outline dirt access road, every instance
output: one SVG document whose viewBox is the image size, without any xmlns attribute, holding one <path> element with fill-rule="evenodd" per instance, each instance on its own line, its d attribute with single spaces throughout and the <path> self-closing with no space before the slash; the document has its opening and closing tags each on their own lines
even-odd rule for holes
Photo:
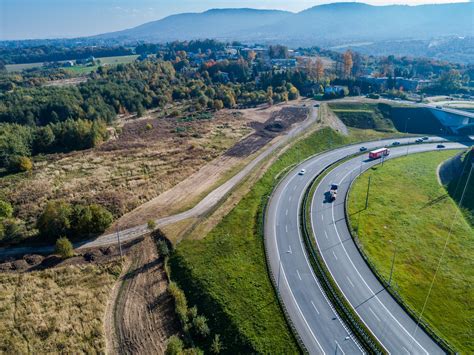
<svg viewBox="0 0 474 355">
<path fill-rule="evenodd" d="M 109 301 L 104 322 L 107 342 L 107 353 L 116 354 L 164 353 L 166 349 L 166 341 L 170 336 L 179 334 L 179 325 L 175 316 L 172 296 L 167 291 L 168 282 L 163 263 L 163 258 L 159 257 L 155 243 L 150 236 L 146 236 L 142 242 L 138 243 L 127 253 L 125 271 L 116 284 Z"/>
<path fill-rule="evenodd" d="M 199 202 L 193 207 L 183 212 L 168 216 L 159 218 L 155 220 L 156 226 L 160 228 L 189 218 L 198 217 L 209 211 L 215 206 L 261 162 L 292 139 L 304 132 L 318 120 L 318 108 L 314 106 L 314 101 L 308 100 L 298 102 L 301 107 L 306 107 L 309 111 L 308 117 L 304 121 L 293 124 L 291 128 L 286 131 L 286 134 L 274 137 L 268 140 L 269 142 L 256 157 L 232 177 L 209 193 Z M 108 233 L 91 240 L 81 242 L 74 245 L 77 249 L 98 247 L 116 243 L 119 237 L 122 242 L 129 241 L 142 236 L 149 232 L 147 224 L 140 224 L 140 225 L 122 230 L 118 233 L 114 232 Z M 20 247 L 16 248 L 0 249 L 0 256 L 5 256 L 38 252 L 48 253 L 54 249 L 51 245 L 47 247 Z"/>
</svg>

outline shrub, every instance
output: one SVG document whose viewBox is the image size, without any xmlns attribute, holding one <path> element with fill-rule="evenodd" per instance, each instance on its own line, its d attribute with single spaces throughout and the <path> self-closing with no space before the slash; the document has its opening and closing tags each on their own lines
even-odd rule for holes
<svg viewBox="0 0 474 355">
<path fill-rule="evenodd" d="M 178 337 L 174 335 L 169 338 L 167 346 L 165 353 L 167 355 L 178 355 L 183 354 L 184 345 L 182 340 Z"/>
<path fill-rule="evenodd" d="M 0 200 L 0 219 L 5 218 L 11 218 L 13 213 L 13 209 L 10 203 L 5 201 Z"/>
<path fill-rule="evenodd" d="M 148 220 L 147 224 L 147 228 L 152 231 L 156 228 L 156 222 L 154 220 L 150 219 L 151 220 Z"/>
<path fill-rule="evenodd" d="M 210 330 L 207 324 L 207 319 L 206 317 L 202 315 L 197 315 L 193 320 L 193 324 L 195 331 L 198 335 L 202 337 L 206 337 L 210 334 Z"/>
<path fill-rule="evenodd" d="M 220 335 L 218 334 L 216 334 L 213 339 L 210 349 L 212 353 L 217 354 L 221 353 L 223 349 L 223 347 L 222 343 L 220 339 Z"/>
<path fill-rule="evenodd" d="M 31 159 L 25 156 L 17 156 L 11 158 L 8 167 L 8 171 L 13 173 L 20 172 L 24 172 L 31 171 L 33 166 Z"/>
<path fill-rule="evenodd" d="M 166 257 L 170 255 L 170 252 L 167 243 L 163 240 L 159 240 L 157 243 L 157 245 L 158 251 L 161 256 Z"/>
<path fill-rule="evenodd" d="M 65 237 L 61 237 L 56 241 L 55 248 L 55 253 L 58 254 L 64 259 L 71 257 L 74 255 L 73 247 L 71 242 Z"/>
<path fill-rule="evenodd" d="M 153 126 L 151 123 L 147 123 L 145 127 L 146 130 L 148 131 L 152 130 Z"/>
</svg>

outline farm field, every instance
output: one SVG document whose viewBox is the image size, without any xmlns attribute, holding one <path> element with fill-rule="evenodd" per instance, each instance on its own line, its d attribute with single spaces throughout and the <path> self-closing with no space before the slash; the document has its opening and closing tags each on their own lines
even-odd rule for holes
<svg viewBox="0 0 474 355">
<path fill-rule="evenodd" d="M 457 205 L 438 182 L 436 171 L 439 164 L 459 151 L 439 151 L 413 155 L 385 162 L 384 166 L 371 169 L 356 180 L 349 197 L 349 212 L 352 229 L 356 231 L 361 247 L 383 278 L 389 279 L 392 256 L 396 252 L 392 284 L 394 289 L 418 315 L 421 311 L 434 273 L 448 237 L 447 247 L 422 318 L 442 337 L 462 353 L 471 353 L 474 349 L 472 334 L 474 314 L 472 308 L 472 287 L 474 276 L 472 256 L 474 252 L 474 231 L 464 218 Z M 364 209 L 367 186 L 369 176 L 371 176 L 371 183 L 368 209 Z"/>
<path fill-rule="evenodd" d="M 0 273 L 0 348 L 0 352 L 8 354 L 47 353 L 104 353 L 106 344 L 103 323 L 103 318 L 110 291 L 120 273 L 121 263 L 116 260 L 102 265 L 81 265 L 67 266 L 25 273 Z"/>
<path fill-rule="evenodd" d="M 136 60 L 140 56 L 136 55 L 129 55 L 125 56 L 101 57 L 99 59 L 102 65 L 108 65 L 125 64 L 130 63 Z M 7 64 L 5 67 L 8 72 L 18 72 L 26 69 L 39 68 L 43 66 L 44 62 L 39 62 L 35 63 L 13 64 Z M 89 73 L 97 69 L 99 66 L 90 66 L 78 65 L 78 66 L 63 68 L 64 70 L 79 74 L 84 74 Z M 65 62 L 64 60 L 59 62 Z"/>
</svg>

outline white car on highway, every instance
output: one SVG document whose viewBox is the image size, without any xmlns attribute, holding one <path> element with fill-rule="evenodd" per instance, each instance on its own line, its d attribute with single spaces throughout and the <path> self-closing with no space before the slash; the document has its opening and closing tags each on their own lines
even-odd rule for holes
<svg viewBox="0 0 474 355">
<path fill-rule="evenodd" d="M 306 171 L 305 169 L 301 169 L 299 173 L 297 174 L 302 175 L 303 175 L 307 172 Z"/>
</svg>

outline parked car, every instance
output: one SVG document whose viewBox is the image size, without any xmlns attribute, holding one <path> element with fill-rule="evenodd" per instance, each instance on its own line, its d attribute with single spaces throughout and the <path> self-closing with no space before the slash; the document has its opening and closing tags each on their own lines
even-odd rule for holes
<svg viewBox="0 0 474 355">
<path fill-rule="evenodd" d="M 445 148 L 445 145 L 441 144 L 438 144 L 437 147 L 439 149 Z"/>
<path fill-rule="evenodd" d="M 301 169 L 301 171 L 297 174 L 301 175 L 304 175 L 306 171 L 305 169 Z"/>
<path fill-rule="evenodd" d="M 320 104 L 314 104 L 314 107 L 320 107 Z"/>
<path fill-rule="evenodd" d="M 363 146 L 361 147 L 360 148 L 361 153 L 362 152 L 367 150 L 368 149 L 364 146 Z"/>
</svg>

